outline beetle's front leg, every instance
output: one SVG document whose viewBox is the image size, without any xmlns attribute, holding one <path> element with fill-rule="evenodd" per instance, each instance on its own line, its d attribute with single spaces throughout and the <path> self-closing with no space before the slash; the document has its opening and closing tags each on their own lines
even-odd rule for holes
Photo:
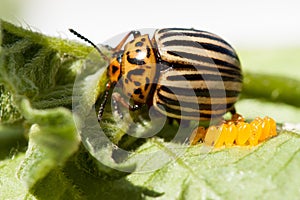
<svg viewBox="0 0 300 200">
<path fill-rule="evenodd" d="M 225 123 L 234 122 L 232 123 L 238 124 L 240 122 L 244 122 L 245 120 L 243 116 L 237 113 L 235 107 L 234 107 L 229 111 L 232 115 L 231 119 L 224 122 Z"/>
<path fill-rule="evenodd" d="M 116 52 L 120 51 L 122 47 L 123 47 L 130 35 L 133 35 L 134 38 L 138 37 L 142 34 L 138 31 L 132 31 L 128 33 L 122 40 L 113 50 L 115 52 Z"/>
<path fill-rule="evenodd" d="M 119 103 L 124 107 L 131 111 L 133 111 L 137 110 L 141 108 L 142 107 L 136 104 L 132 105 L 131 106 L 128 102 L 127 103 L 124 99 L 119 93 L 115 92 L 112 95 L 112 100 L 114 111 L 116 111 L 121 119 L 123 119 L 123 115 L 121 111 L 120 112 Z"/>
<path fill-rule="evenodd" d="M 118 93 L 114 93 L 113 92 L 112 97 L 113 111 L 116 112 L 117 112 L 117 113 L 121 120 L 122 118 L 123 120 L 123 114 L 120 110 L 117 98 L 116 97 Z"/>
</svg>

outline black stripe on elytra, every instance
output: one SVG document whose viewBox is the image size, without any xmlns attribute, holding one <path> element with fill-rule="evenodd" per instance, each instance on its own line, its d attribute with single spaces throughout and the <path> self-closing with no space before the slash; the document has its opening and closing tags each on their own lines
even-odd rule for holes
<svg viewBox="0 0 300 200">
<path fill-rule="evenodd" d="M 161 40 L 169 37 L 178 36 L 186 36 L 193 37 L 204 38 L 214 40 L 223 43 L 229 47 L 230 48 L 232 48 L 231 45 L 221 38 L 216 36 L 205 34 L 202 33 L 207 33 L 209 32 L 206 32 L 189 32 L 169 32 L 165 33 L 161 36 L 160 36 L 158 40 Z M 213 34 L 211 33 L 209 33 L 209 34 Z"/>
<path fill-rule="evenodd" d="M 171 40 L 169 41 L 163 42 L 162 44 L 166 46 L 178 46 L 193 47 L 195 48 L 208 50 L 223 54 L 230 56 L 236 59 L 237 56 L 236 55 L 234 52 L 229 50 L 225 48 L 214 44 L 201 42 L 189 40 Z"/>
<path fill-rule="evenodd" d="M 144 60 L 142 60 L 134 58 L 130 58 L 129 54 L 128 56 L 127 54 L 127 61 L 132 64 L 137 65 L 142 65 L 146 64 Z"/>
<path fill-rule="evenodd" d="M 209 57 L 203 56 L 196 54 L 189 53 L 177 51 L 167 51 L 168 54 L 181 58 L 184 58 L 196 61 L 200 61 L 205 63 L 209 63 L 213 64 L 220 65 L 236 69 L 239 69 L 239 67 L 231 63 L 221 60 L 215 58 L 211 58 Z"/>
<path fill-rule="evenodd" d="M 164 91 L 169 93 L 174 94 L 189 96 L 205 97 L 218 98 L 232 97 L 236 97 L 239 95 L 240 91 L 236 90 L 232 90 L 216 89 L 212 89 L 204 88 L 206 89 L 198 88 L 183 88 L 172 86 L 161 86 L 160 89 Z"/>
<path fill-rule="evenodd" d="M 169 67 L 171 67 L 176 70 L 180 70 L 197 71 L 202 71 L 202 70 L 214 72 L 219 72 L 226 75 L 236 75 L 241 78 L 242 77 L 240 69 L 225 68 L 218 68 L 218 66 L 217 65 L 212 67 L 211 66 L 201 65 L 192 65 L 177 63 L 172 63 L 165 61 L 161 61 L 161 64 L 166 65 Z"/>
<path fill-rule="evenodd" d="M 135 69 L 128 71 L 127 76 L 127 78 L 131 81 L 132 81 L 131 77 L 132 75 L 137 76 L 143 75 L 143 74 L 145 71 L 145 69 L 141 69 L 143 68 L 139 69 Z"/>
<path fill-rule="evenodd" d="M 240 77 L 222 76 L 221 75 L 209 74 L 204 73 L 202 74 L 185 74 L 171 75 L 167 76 L 167 80 L 172 81 L 225 81 L 238 82 L 242 82 L 242 81 Z"/>
<path fill-rule="evenodd" d="M 163 95 L 158 92 L 157 94 L 160 100 L 165 103 L 171 105 L 179 106 L 184 107 L 196 109 L 205 110 L 225 110 L 228 108 L 232 107 L 234 104 L 235 103 L 222 104 L 206 104 L 195 102 L 188 102 L 181 100 L 180 101 L 167 97 Z M 226 99 L 224 99 L 224 103 L 226 102 Z M 213 103 L 213 98 L 212 101 Z"/>
<path fill-rule="evenodd" d="M 165 29 L 160 29 L 158 32 L 159 34 L 171 31 L 179 31 L 177 32 L 182 31 L 192 31 L 202 33 L 208 33 L 208 32 L 200 30 L 193 29 L 191 28 L 192 29 L 184 28 L 163 28 Z"/>
<path fill-rule="evenodd" d="M 167 113 L 171 113 L 176 115 L 180 117 L 184 117 L 184 116 L 189 117 L 210 118 L 218 118 L 224 115 L 226 111 L 225 110 L 223 114 L 213 114 L 201 113 L 201 110 L 197 112 L 182 111 L 177 109 L 172 108 L 166 105 L 159 102 L 157 102 L 158 107 L 162 107 L 164 108 L 161 110 L 165 110 Z"/>
</svg>

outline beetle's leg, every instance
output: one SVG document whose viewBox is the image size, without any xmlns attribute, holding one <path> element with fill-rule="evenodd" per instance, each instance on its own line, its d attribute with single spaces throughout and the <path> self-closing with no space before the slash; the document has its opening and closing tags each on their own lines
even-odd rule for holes
<svg viewBox="0 0 300 200">
<path fill-rule="evenodd" d="M 112 94 L 113 101 L 114 100 L 116 103 L 120 103 L 123 107 L 127 108 L 131 111 L 139 110 L 141 107 L 141 106 L 137 104 L 131 105 L 127 102 L 124 99 L 120 94 L 115 92 L 115 93 Z"/>
<path fill-rule="evenodd" d="M 99 109 L 98 114 L 98 122 L 100 122 L 102 118 L 105 106 L 107 102 L 107 100 L 111 86 L 111 84 L 109 83 L 107 83 L 106 86 L 104 97 Z"/>
<path fill-rule="evenodd" d="M 231 120 L 236 124 L 240 122 L 244 122 L 245 120 L 243 116 L 237 113 L 233 114 L 233 115 Z"/>
<path fill-rule="evenodd" d="M 116 111 L 121 120 L 122 118 L 123 120 L 123 113 L 120 111 L 118 102 L 116 98 L 114 98 L 114 94 L 116 93 L 113 93 L 112 98 L 112 102 L 114 111 Z"/>
<path fill-rule="evenodd" d="M 137 110 L 141 108 L 139 105 L 131 105 L 127 103 L 124 99 L 125 98 L 122 98 L 120 94 L 116 92 L 114 92 L 111 97 L 112 98 L 112 102 L 114 111 L 116 111 L 121 119 L 123 119 L 123 115 L 119 108 L 119 103 L 126 108 L 127 108 L 131 111 L 133 111 Z M 100 106 L 98 114 L 98 122 L 100 122 L 102 118 L 105 106 L 107 102 L 107 97 L 108 99 L 109 92 L 111 85 L 109 82 L 106 86 L 106 88 L 104 96 L 103 101 Z"/>
<path fill-rule="evenodd" d="M 233 107 L 230 111 L 232 115 L 231 120 L 228 120 L 224 123 L 232 122 L 236 124 L 240 122 L 244 122 L 245 120 L 243 116 L 237 113 L 235 107 Z"/>
<path fill-rule="evenodd" d="M 132 31 L 128 33 L 121 41 L 113 50 L 115 52 L 116 52 L 120 51 L 123 46 L 127 40 L 130 36 L 131 35 L 133 35 L 134 38 L 138 37 L 142 34 L 138 31 Z"/>
<path fill-rule="evenodd" d="M 191 145 L 195 145 L 196 144 L 200 141 L 202 141 L 203 143 L 207 130 L 202 126 L 197 127 L 195 130 L 194 130 L 189 138 L 189 141 Z"/>
<path fill-rule="evenodd" d="M 229 111 L 232 115 L 236 114 L 237 113 L 235 107 L 233 106 Z"/>
</svg>

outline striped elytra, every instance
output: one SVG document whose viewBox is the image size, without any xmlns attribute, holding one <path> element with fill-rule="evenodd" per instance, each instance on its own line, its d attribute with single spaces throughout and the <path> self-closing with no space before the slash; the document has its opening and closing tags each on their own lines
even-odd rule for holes
<svg viewBox="0 0 300 200">
<path fill-rule="evenodd" d="M 139 109 L 142 105 L 153 106 L 158 111 L 170 118 L 189 120 L 198 120 L 202 121 L 220 118 L 228 111 L 235 113 L 234 105 L 237 100 L 242 87 L 242 77 L 240 63 L 237 55 L 235 51 L 227 42 L 217 35 L 208 32 L 193 29 L 175 28 L 156 29 L 152 38 L 147 34 L 142 35 L 139 31 L 132 31 L 127 34 L 115 48 L 111 48 L 113 57 L 109 59 L 108 74 L 109 80 L 104 97 L 98 113 L 98 121 L 101 120 L 110 90 L 115 86 L 121 86 L 123 91 L 123 95 L 131 98 L 133 104 L 131 105 L 118 95 L 113 95 L 114 102 L 118 102 L 126 106 L 131 110 Z M 107 57 L 93 43 L 73 30 L 71 32 L 93 45 L 104 58 Z M 133 40 L 129 40 L 129 36 L 133 36 Z"/>
<path fill-rule="evenodd" d="M 242 88 L 242 77 L 239 59 L 233 48 L 228 43 L 218 36 L 209 32 L 190 29 L 174 29 L 161 29 L 156 31 L 153 38 L 155 44 L 159 55 L 161 68 L 153 99 L 154 106 L 161 112 L 170 117 L 181 119 L 193 119 L 208 120 L 220 117 L 232 109 Z"/>
</svg>

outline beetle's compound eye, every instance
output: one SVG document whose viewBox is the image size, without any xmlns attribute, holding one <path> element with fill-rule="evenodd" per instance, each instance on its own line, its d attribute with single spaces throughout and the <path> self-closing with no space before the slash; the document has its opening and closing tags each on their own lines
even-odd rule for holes
<svg viewBox="0 0 300 200">
<path fill-rule="evenodd" d="M 117 82 L 119 79 L 121 75 L 121 63 L 120 63 L 118 58 L 113 58 L 110 63 L 109 67 L 108 68 L 109 72 L 108 76 L 109 76 L 111 82 Z"/>
</svg>

